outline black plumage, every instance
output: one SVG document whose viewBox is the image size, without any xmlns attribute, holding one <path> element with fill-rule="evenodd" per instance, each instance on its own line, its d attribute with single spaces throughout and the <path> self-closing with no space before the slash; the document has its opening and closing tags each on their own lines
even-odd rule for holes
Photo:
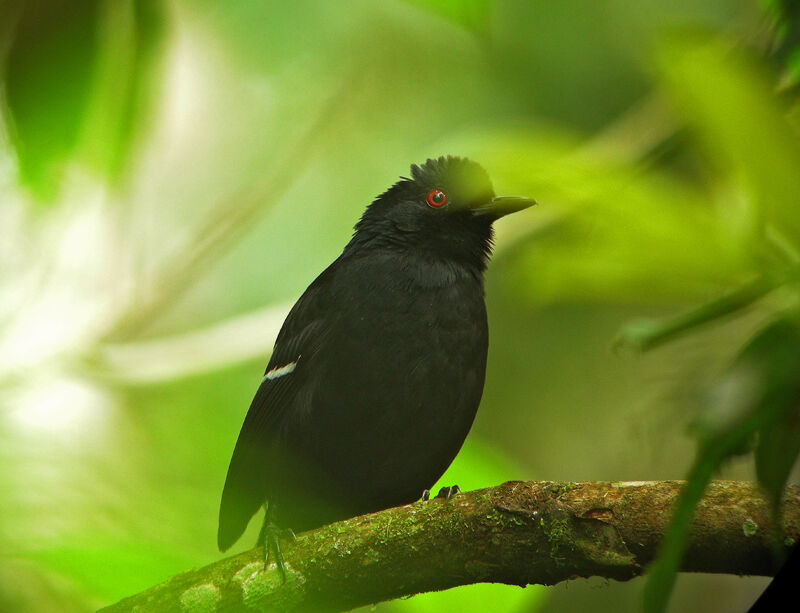
<svg viewBox="0 0 800 613">
<path fill-rule="evenodd" d="M 411 178 L 403 178 L 381 195 L 367 208 L 342 254 L 311 284 L 291 310 L 279 334 L 264 377 L 248 411 L 231 460 L 220 506 L 218 544 L 223 551 L 237 541 L 260 506 L 267 505 L 266 524 L 303 531 L 337 520 L 417 500 L 440 477 L 456 455 L 471 426 L 483 391 L 488 341 L 483 275 L 492 247 L 492 222 L 502 215 L 529 206 L 533 201 L 521 198 L 495 198 L 489 177 L 480 165 L 463 158 L 442 157 L 411 168 Z"/>
</svg>

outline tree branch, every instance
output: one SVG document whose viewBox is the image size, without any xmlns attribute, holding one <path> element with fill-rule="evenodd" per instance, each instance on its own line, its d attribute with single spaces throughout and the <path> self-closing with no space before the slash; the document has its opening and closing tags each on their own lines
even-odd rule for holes
<svg viewBox="0 0 800 613">
<path fill-rule="evenodd" d="M 600 576 L 624 581 L 641 574 L 654 558 L 683 482 L 517 482 L 460 494 L 448 501 L 435 499 L 346 520 L 300 535 L 295 544 L 284 543 L 287 576 L 285 584 L 273 563 L 264 572 L 262 549 L 255 549 L 182 574 L 105 609 L 102 613 L 184 611 L 294 610 L 339 611 L 412 594 L 480 582 L 551 585 L 570 578 Z M 755 484 L 731 481 L 713 481 L 695 512 L 681 571 L 770 576 L 776 569 L 771 548 L 773 535 L 768 504 Z M 782 512 L 785 549 L 800 539 L 800 487 L 792 486 L 785 493 Z"/>
</svg>

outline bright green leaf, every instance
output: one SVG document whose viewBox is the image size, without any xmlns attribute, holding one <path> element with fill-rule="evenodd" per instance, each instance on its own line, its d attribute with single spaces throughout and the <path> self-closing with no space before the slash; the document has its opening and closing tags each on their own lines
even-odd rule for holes
<svg viewBox="0 0 800 613">
<path fill-rule="evenodd" d="M 410 3 L 419 6 L 477 34 L 485 36 L 488 31 L 491 5 L 489 0 L 406 0 Z"/>
<path fill-rule="evenodd" d="M 580 141 L 555 128 L 485 134 L 469 147 L 489 168 L 498 192 L 524 195 L 536 198 L 540 205 L 507 221 L 517 229 L 529 225 L 529 234 L 518 231 L 517 236 L 531 238 L 514 251 L 515 264 L 511 272 L 520 277 L 509 281 L 538 301 L 563 300 L 652 301 L 656 299 L 708 295 L 709 289 L 745 281 L 753 275 L 753 264 L 747 251 L 747 221 L 728 211 L 719 217 L 713 203 L 695 186 L 666 171 L 642 168 L 638 162 L 627 162 L 575 144 Z"/>
<path fill-rule="evenodd" d="M 800 193 L 800 146 L 797 135 L 785 118 L 786 111 L 774 95 L 774 77 L 767 75 L 764 67 L 729 43 L 700 36 L 689 36 L 685 34 L 671 38 L 662 45 L 659 63 L 667 89 L 678 110 L 702 140 L 713 163 L 737 177 L 748 194 L 756 218 L 773 224 L 796 248 L 800 247 L 800 210 L 797 206 L 797 198 Z"/>
</svg>

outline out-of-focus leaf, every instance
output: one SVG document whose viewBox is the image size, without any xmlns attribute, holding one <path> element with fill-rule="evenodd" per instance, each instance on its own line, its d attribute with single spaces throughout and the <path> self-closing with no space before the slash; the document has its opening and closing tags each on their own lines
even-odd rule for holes
<svg viewBox="0 0 800 613">
<path fill-rule="evenodd" d="M 3 68 L 3 78 L 6 97 L 6 111 L 10 118 L 21 178 L 42 198 L 54 196 L 63 161 L 73 152 L 78 142 L 89 100 L 97 45 L 100 4 L 98 0 L 30 0 L 16 3 L 21 5 Z"/>
<path fill-rule="evenodd" d="M 758 410 L 765 413 L 766 422 L 760 430 L 755 455 L 757 476 L 759 481 L 768 494 L 774 513 L 778 511 L 781 497 L 790 472 L 800 453 L 800 329 L 794 321 L 779 320 L 758 339 L 761 343 L 759 350 L 751 359 L 759 361 L 763 370 L 763 393 Z"/>
<path fill-rule="evenodd" d="M 546 593 L 546 589 L 529 586 L 523 591 L 517 587 L 498 584 L 474 584 L 439 592 L 418 595 L 410 599 L 393 602 L 391 606 L 392 610 L 410 613 L 438 613 L 444 611 L 493 610 L 504 611 L 523 610 L 531 612 L 537 610 Z M 515 469 L 513 462 L 502 454 L 497 448 L 470 436 L 453 463 L 431 491 L 433 497 L 440 487 L 459 485 L 463 491 L 496 485 L 507 480 L 525 478 L 519 469 Z M 448 504 L 442 501 L 434 501 L 429 504 Z"/>
<path fill-rule="evenodd" d="M 792 51 L 786 61 L 786 72 L 781 84 L 782 88 L 787 89 L 796 86 L 800 80 L 800 46 Z"/>
<path fill-rule="evenodd" d="M 764 12 L 770 21 L 773 34 L 772 47 L 769 54 L 780 61 L 784 61 L 800 49 L 800 4 L 794 0 L 759 0 Z M 794 77 L 800 76 L 795 72 Z"/>
<path fill-rule="evenodd" d="M 112 180 L 122 179 L 126 167 L 142 134 L 157 88 L 158 66 L 165 33 L 166 12 L 162 0 L 117 0 L 103 3 L 93 92 L 82 143 L 87 161 Z"/>
<path fill-rule="evenodd" d="M 689 311 L 660 321 L 634 321 L 627 324 L 620 331 L 615 344 L 629 346 L 641 351 L 655 347 L 697 327 L 729 315 L 746 307 L 777 287 L 778 280 L 762 276 L 711 302 L 704 304 Z"/>
<path fill-rule="evenodd" d="M 535 244 L 531 241 L 516 251 L 517 264 L 510 273 L 520 275 L 517 285 L 538 301 L 570 299 L 588 300 L 640 300 L 708 295 L 709 289 L 744 281 L 753 274 L 753 264 L 746 249 L 746 222 L 731 212 L 719 217 L 708 197 L 691 184 L 669 173 L 648 169 L 579 147 L 576 140 L 559 131 L 539 129 L 534 132 L 488 133 L 469 146 L 490 170 L 498 193 L 512 193 L 534 197 L 540 202 L 537 208 L 519 214 L 508 224 L 530 224 L 530 233 L 536 233 Z"/>
<path fill-rule="evenodd" d="M 800 394 L 786 399 L 788 410 L 785 419 L 766 425 L 759 433 L 759 438 L 755 453 L 757 475 L 760 483 L 768 493 L 773 508 L 777 508 L 783 491 L 792 468 L 800 454 Z M 796 374 L 800 378 L 800 371 Z"/>
<path fill-rule="evenodd" d="M 490 24 L 490 0 L 405 0 L 411 4 L 419 6 L 475 33 L 482 36 L 487 35 Z"/>
<path fill-rule="evenodd" d="M 734 49 L 733 43 L 685 34 L 668 39 L 661 47 L 660 65 L 667 90 L 683 117 L 689 122 L 705 144 L 710 158 L 717 165 L 738 177 L 748 194 L 748 201 L 753 207 L 755 236 L 762 228 L 759 220 L 773 224 L 796 248 L 800 248 L 800 209 L 797 205 L 797 196 L 800 192 L 800 146 L 797 135 L 785 118 L 786 111 L 772 94 L 774 80 L 765 74 L 766 70 L 752 58 Z"/>
<path fill-rule="evenodd" d="M 759 480 L 766 487 L 775 508 L 785 485 L 788 473 L 797 456 L 798 407 L 800 403 L 800 329 L 793 319 L 781 318 L 766 327 L 745 347 L 729 370 L 716 386 L 703 413 L 699 416 L 695 429 L 699 435 L 698 453 L 686 485 L 679 498 L 657 560 L 651 567 L 645 589 L 645 610 L 649 613 L 660 613 L 665 610 L 683 553 L 691 519 L 709 480 L 727 458 L 746 452 L 754 435 L 760 432 L 762 439 L 758 446 L 768 446 L 759 453 L 764 455 L 759 472 Z M 791 432 L 779 434 L 775 431 L 788 426 Z M 780 445 L 777 450 L 770 446 L 776 443 Z"/>
<path fill-rule="evenodd" d="M 650 567 L 644 590 L 644 613 L 663 613 L 666 609 L 670 594 L 673 589 L 680 561 L 683 553 L 689 526 L 695 508 L 702 497 L 709 480 L 726 453 L 725 440 L 718 445 L 705 447 L 699 453 L 694 465 L 687 478 L 687 482 L 677 502 L 668 528 L 662 541 L 658 559 Z"/>
<path fill-rule="evenodd" d="M 16 4 L 15 23 L 5 34 L 11 38 L 2 69 L 6 114 L 9 120 L 21 180 L 44 202 L 57 195 L 64 166 L 70 159 L 81 158 L 110 179 L 118 179 L 130 158 L 139 122 L 145 115 L 152 95 L 153 73 L 164 32 L 163 0 L 33 0 Z M 5 7 L 3 15 L 12 15 L 10 8 Z"/>
</svg>

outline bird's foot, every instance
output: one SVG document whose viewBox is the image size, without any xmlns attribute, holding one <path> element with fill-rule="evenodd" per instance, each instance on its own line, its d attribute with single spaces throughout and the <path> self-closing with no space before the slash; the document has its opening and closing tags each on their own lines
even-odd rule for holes
<svg viewBox="0 0 800 613">
<path fill-rule="evenodd" d="M 258 545 L 263 546 L 264 556 L 264 570 L 267 569 L 271 556 L 281 574 L 283 583 L 286 583 L 286 571 L 280 543 L 281 539 L 289 540 L 292 542 L 296 541 L 296 536 L 291 529 L 282 527 L 270 521 L 265 521 L 260 532 Z"/>
<path fill-rule="evenodd" d="M 446 487 L 441 487 L 435 498 L 443 498 L 446 500 L 450 500 L 454 496 L 462 491 L 458 485 Z"/>
<path fill-rule="evenodd" d="M 463 492 L 457 484 L 453 486 L 440 488 L 439 492 L 435 497 L 436 500 L 442 498 L 449 501 L 451 497 L 457 494 Z M 422 493 L 421 500 L 426 501 L 430 500 L 430 495 L 431 493 L 429 489 L 425 489 Z"/>
</svg>

